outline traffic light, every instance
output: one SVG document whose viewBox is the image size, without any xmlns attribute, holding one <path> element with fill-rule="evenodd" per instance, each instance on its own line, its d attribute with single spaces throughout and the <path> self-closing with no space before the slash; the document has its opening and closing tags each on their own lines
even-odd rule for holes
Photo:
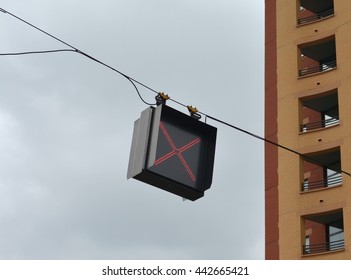
<svg viewBox="0 0 351 280">
<path fill-rule="evenodd" d="M 163 104 L 156 107 L 150 107 L 143 111 L 139 119 L 135 121 L 127 178 L 133 178 L 167 191 L 193 201 L 203 196 L 205 190 L 210 188 L 212 181 L 215 151 L 217 129 L 192 117 L 191 117 Z"/>
</svg>

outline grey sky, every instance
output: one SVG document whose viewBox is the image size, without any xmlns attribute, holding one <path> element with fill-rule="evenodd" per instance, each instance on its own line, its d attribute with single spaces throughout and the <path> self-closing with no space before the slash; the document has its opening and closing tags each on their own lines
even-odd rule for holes
<svg viewBox="0 0 351 280">
<path fill-rule="evenodd" d="M 131 84 L 124 78 L 84 57 L 74 53 L 58 53 L 0 58 L 0 259 L 264 259 L 264 205 L 263 142 L 212 121 L 208 122 L 218 128 L 216 156 L 213 183 L 204 198 L 191 202 L 138 181 L 126 179 L 126 175 L 134 121 L 146 107 L 140 100 Z M 183 0 L 174 1 L 158 0 L 101 0 L 97 1 L 77 0 L 2 0 L 0 7 L 17 15 L 159 91 L 163 91 L 180 102 L 198 107 L 201 111 L 263 136 L 263 76 L 264 0 L 233 1 Z M 0 12 L 0 53 L 65 48 L 65 46 L 7 15 Z M 149 102 L 154 102 L 154 94 L 140 87 L 141 94 Z M 169 106 L 185 112 L 184 109 L 169 101 Z"/>
</svg>

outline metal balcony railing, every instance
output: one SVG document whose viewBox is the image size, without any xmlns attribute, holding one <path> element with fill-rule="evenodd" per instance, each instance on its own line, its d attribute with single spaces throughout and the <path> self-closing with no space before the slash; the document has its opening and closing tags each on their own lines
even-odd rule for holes
<svg viewBox="0 0 351 280">
<path fill-rule="evenodd" d="M 338 117 L 331 117 L 333 118 L 326 119 L 321 121 L 313 122 L 301 125 L 300 126 L 300 132 L 305 132 L 310 131 L 316 129 L 328 127 L 339 124 L 339 122 L 340 122 Z"/>
<path fill-rule="evenodd" d="M 323 72 L 325 72 L 329 70 L 335 69 L 337 65 L 336 60 L 334 61 L 332 61 L 324 63 L 319 66 L 315 67 L 311 67 L 300 70 L 299 71 L 299 75 L 300 77 L 312 74 Z"/>
<path fill-rule="evenodd" d="M 341 173 L 337 173 L 330 176 L 323 180 L 310 182 L 311 181 L 306 180 L 303 184 L 302 182 L 302 191 L 307 191 L 324 188 L 341 185 L 342 183 L 342 177 Z"/>
<path fill-rule="evenodd" d="M 334 15 L 334 9 L 330 9 L 330 10 L 325 11 L 314 15 L 298 19 L 298 25 L 306 24 L 309 23 L 320 20 L 321 19 L 329 17 L 333 15 Z"/>
<path fill-rule="evenodd" d="M 321 253 L 343 249 L 345 245 L 344 244 L 344 239 L 336 241 L 334 241 L 321 244 L 303 245 L 303 254 L 305 255 L 312 254 Z"/>
</svg>

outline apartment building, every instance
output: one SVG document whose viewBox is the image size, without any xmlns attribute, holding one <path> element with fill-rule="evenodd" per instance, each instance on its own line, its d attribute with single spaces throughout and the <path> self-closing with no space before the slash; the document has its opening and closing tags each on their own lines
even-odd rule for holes
<svg viewBox="0 0 351 280">
<path fill-rule="evenodd" d="M 265 138 L 290 148 L 297 153 L 287 151 L 267 142 L 265 149 L 265 191 L 266 259 L 351 259 L 351 98 L 351 0 L 265 0 L 265 29 Z"/>
</svg>

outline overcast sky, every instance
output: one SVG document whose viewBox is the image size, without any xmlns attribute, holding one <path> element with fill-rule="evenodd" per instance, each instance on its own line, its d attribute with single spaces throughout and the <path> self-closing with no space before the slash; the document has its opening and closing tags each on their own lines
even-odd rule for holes
<svg viewBox="0 0 351 280">
<path fill-rule="evenodd" d="M 264 183 L 263 142 L 210 120 L 207 122 L 218 128 L 216 154 L 212 187 L 197 202 L 184 201 L 179 197 L 135 180 L 126 178 L 134 122 L 147 106 L 141 102 L 131 84 L 125 78 L 79 54 L 61 53 L 19 56 L 0 56 L 0 259 L 264 259 Z M 264 0 L 235 1 L 231 0 L 39 0 L 2 0 L 0 7 L 32 23 L 74 46 L 159 91 L 163 91 L 180 102 L 197 107 L 201 111 L 259 135 L 263 135 L 263 103 Z M 62 44 L 4 13 L 0 13 L 0 53 L 68 48 Z M 140 87 L 141 94 L 146 101 L 153 103 L 155 94 Z M 169 101 L 169 106 L 186 113 L 185 109 Z"/>
</svg>

